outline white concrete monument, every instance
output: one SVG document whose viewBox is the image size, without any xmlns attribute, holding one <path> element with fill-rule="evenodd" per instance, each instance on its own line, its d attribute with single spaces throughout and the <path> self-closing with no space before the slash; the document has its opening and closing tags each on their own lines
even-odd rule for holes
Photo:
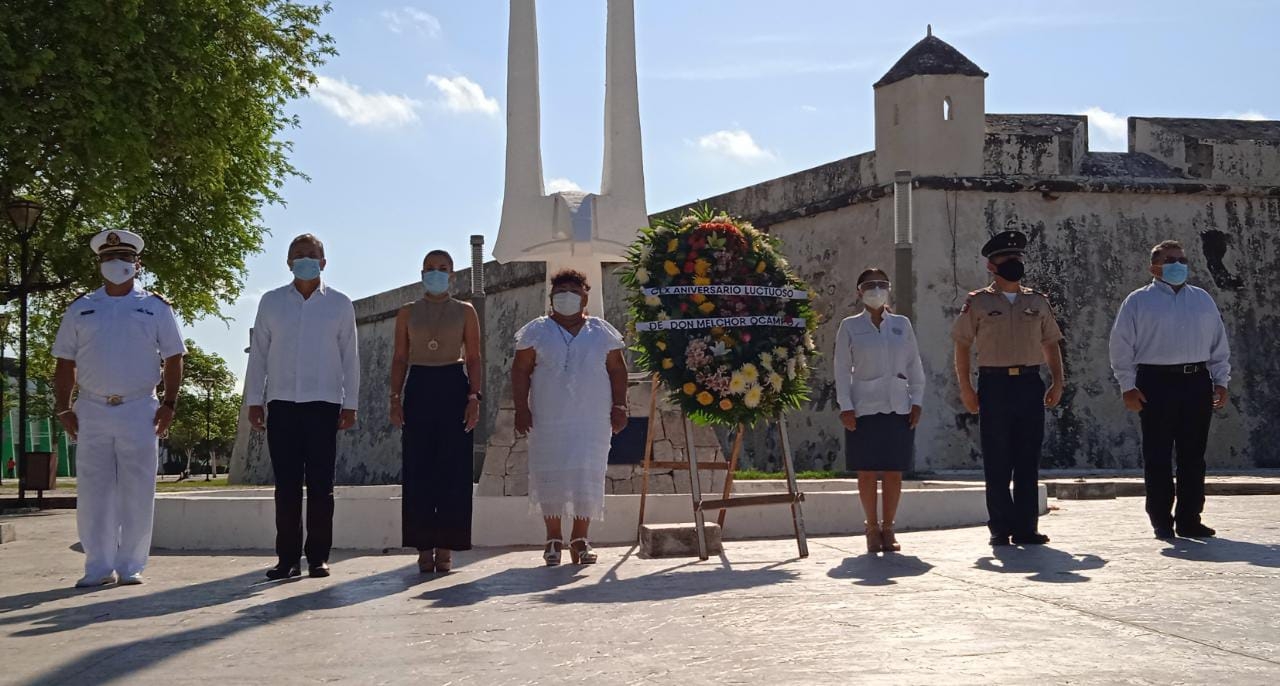
<svg viewBox="0 0 1280 686">
<path fill-rule="evenodd" d="M 648 226 L 639 117 L 633 0 L 609 0 L 607 13 L 604 160 L 600 193 L 562 192 L 546 195 L 541 158 L 537 27 L 535 0 L 512 0 L 510 7 L 505 188 L 500 227 L 493 254 L 497 261 L 546 261 L 548 277 L 566 267 L 582 271 L 596 289 L 602 282 L 602 262 L 625 262 L 625 252 L 640 228 Z M 603 316 L 603 298 L 598 294 L 590 300 L 589 313 Z"/>
</svg>

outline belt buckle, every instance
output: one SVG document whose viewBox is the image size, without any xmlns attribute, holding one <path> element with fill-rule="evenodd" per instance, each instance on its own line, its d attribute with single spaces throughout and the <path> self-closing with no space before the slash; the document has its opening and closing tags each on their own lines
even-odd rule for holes
<svg viewBox="0 0 1280 686">
<path fill-rule="evenodd" d="M 1022 371 L 1021 367 L 1008 367 L 1008 376 L 1020 376 Z"/>
<path fill-rule="evenodd" d="M 123 404 L 123 397 L 119 395 L 109 395 L 106 399 L 106 403 L 110 406 L 117 406 Z"/>
<path fill-rule="evenodd" d="M 1187 364 L 1182 366 L 1182 374 L 1187 375 L 1194 374 L 1198 372 L 1198 364 Z"/>
</svg>

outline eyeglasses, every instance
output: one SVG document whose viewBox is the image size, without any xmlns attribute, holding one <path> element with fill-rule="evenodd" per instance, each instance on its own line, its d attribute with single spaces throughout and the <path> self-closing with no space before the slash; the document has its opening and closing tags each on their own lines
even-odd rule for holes
<svg viewBox="0 0 1280 686">
<path fill-rule="evenodd" d="M 879 280 L 868 280 L 859 285 L 859 290 L 876 289 L 874 288 L 888 289 L 892 286 L 889 281 Z"/>
<path fill-rule="evenodd" d="M 1164 258 L 1163 263 L 1167 265 L 1176 263 L 1183 264 L 1188 264 L 1188 260 L 1185 256 L 1183 257 L 1168 257 Z"/>
</svg>

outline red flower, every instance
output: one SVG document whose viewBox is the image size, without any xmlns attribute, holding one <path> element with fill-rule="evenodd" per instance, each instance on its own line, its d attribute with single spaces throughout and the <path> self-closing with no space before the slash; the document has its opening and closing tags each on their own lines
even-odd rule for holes
<svg viewBox="0 0 1280 686">
<path fill-rule="evenodd" d="M 686 262 L 683 269 L 684 273 L 688 274 L 692 274 L 695 270 L 695 266 L 693 262 Z"/>
</svg>

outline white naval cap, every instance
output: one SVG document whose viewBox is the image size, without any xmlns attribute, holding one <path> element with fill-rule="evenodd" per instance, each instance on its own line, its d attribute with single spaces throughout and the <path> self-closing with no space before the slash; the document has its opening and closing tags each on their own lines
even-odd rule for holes
<svg viewBox="0 0 1280 686">
<path fill-rule="evenodd" d="M 90 246 L 96 255 L 109 251 L 130 250 L 138 254 L 142 252 L 145 244 L 143 240 L 138 234 L 122 229 L 101 231 L 90 240 Z"/>
</svg>

